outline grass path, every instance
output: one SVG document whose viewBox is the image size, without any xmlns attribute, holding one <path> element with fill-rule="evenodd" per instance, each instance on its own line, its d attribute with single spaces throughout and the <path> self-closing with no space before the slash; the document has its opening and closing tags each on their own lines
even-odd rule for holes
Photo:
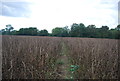
<svg viewBox="0 0 120 81">
<path fill-rule="evenodd" d="M 58 73 L 60 77 L 60 79 L 73 79 L 73 75 L 70 71 L 70 65 L 71 65 L 69 56 L 69 52 L 67 48 L 67 47 L 64 42 L 60 43 L 62 44 L 62 50 L 61 48 L 60 59 L 59 57 L 57 61 L 58 67 Z"/>
</svg>

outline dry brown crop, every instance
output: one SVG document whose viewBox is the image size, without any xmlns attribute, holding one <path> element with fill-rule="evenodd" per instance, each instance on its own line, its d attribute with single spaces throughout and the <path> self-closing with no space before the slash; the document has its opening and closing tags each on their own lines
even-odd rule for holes
<svg viewBox="0 0 120 81">
<path fill-rule="evenodd" d="M 50 72 L 54 72 L 54 68 L 55 60 L 57 59 L 60 46 L 60 42 L 59 38 L 54 38 L 38 37 L 20 36 L 3 36 L 2 46 L 3 50 L 2 49 L 3 55 L 3 60 L 2 69 L 3 72 L 2 77 L 4 79 L 19 79 L 17 78 L 24 79 L 42 79 L 46 78 L 46 75 L 52 78 L 56 77 L 54 76 L 56 75 L 50 75 Z"/>
<path fill-rule="evenodd" d="M 69 65 L 78 65 L 80 66 L 74 73 L 74 78 L 77 79 L 117 79 L 118 77 L 118 69 L 119 71 L 118 64 L 118 40 L 110 39 L 104 39 L 84 38 L 72 38 L 52 37 L 48 37 L 30 36 L 2 36 L 2 58 L 3 56 L 2 63 L 2 78 L 5 79 L 60 79 L 62 76 L 67 77 L 68 72 L 70 75 L 68 76 L 72 77 L 72 74 L 70 74 L 69 69 Z M 59 62 L 58 60 L 67 61 L 68 58 L 68 62 Z M 57 71 L 59 70 L 63 70 L 63 71 L 59 72 Z M 66 65 L 65 67 L 66 63 L 68 63 L 67 67 Z M 61 67 L 62 69 L 58 69 L 59 66 L 59 68 Z M 66 68 L 65 72 L 63 69 Z M 63 53 L 62 55 L 60 54 Z"/>
<path fill-rule="evenodd" d="M 86 38 L 75 38 L 73 39 L 66 39 L 67 41 L 67 45 L 69 48 L 71 59 L 72 64 L 75 65 L 79 65 L 80 67 L 77 71 L 75 75 L 76 75 L 76 78 L 84 79 L 88 78 L 86 79 L 117 79 L 118 77 L 118 69 L 119 71 L 118 64 L 118 59 L 119 61 L 118 55 L 119 57 L 118 52 L 118 40 L 110 39 L 102 39 Z"/>
</svg>

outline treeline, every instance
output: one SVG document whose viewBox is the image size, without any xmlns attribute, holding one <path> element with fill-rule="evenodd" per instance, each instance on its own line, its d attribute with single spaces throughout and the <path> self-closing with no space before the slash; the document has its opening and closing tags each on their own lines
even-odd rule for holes
<svg viewBox="0 0 120 81">
<path fill-rule="evenodd" d="M 120 37 L 120 25 L 119 25 L 113 29 L 109 29 L 109 27 L 107 26 L 103 26 L 99 28 L 98 28 L 94 25 L 89 25 L 86 27 L 83 23 L 77 24 L 78 23 L 73 23 L 71 26 L 70 30 L 68 27 L 69 26 L 61 27 L 57 27 L 53 29 L 52 28 L 52 33 L 49 33 L 46 29 L 42 30 L 38 30 L 36 27 L 22 28 L 18 29 L 20 30 L 14 30 L 14 26 L 13 28 L 12 25 L 8 24 L 7 26 L 6 24 L 6 28 L 1 30 L 0 31 L 2 35 L 23 35 L 38 36 L 50 36 L 65 37 L 81 37 L 96 38 L 104 38 L 119 39 Z"/>
</svg>

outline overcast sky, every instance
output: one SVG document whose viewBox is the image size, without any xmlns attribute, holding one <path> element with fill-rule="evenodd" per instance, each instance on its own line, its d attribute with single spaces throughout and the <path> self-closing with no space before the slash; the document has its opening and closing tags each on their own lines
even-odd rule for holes
<svg viewBox="0 0 120 81">
<path fill-rule="evenodd" d="M 53 28 L 58 27 L 70 26 L 74 23 L 84 23 L 86 27 L 87 26 L 91 24 L 97 25 L 95 26 L 97 27 L 101 27 L 102 25 L 106 25 L 110 27 L 111 28 L 115 28 L 118 24 L 118 1 L 120 0 L 0 0 L 0 29 L 5 28 L 6 23 L 7 24 L 11 24 L 17 31 L 19 28 L 30 27 L 36 27 L 40 30 L 43 29 L 47 29 L 50 33 Z"/>
</svg>

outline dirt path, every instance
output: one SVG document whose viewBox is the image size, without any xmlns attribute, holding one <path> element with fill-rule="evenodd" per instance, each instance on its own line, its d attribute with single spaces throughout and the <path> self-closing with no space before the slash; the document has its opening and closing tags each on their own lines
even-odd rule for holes
<svg viewBox="0 0 120 81">
<path fill-rule="evenodd" d="M 59 57 L 57 61 L 58 67 L 58 73 L 62 80 L 63 79 L 73 79 L 73 75 L 70 71 L 70 64 L 71 66 L 69 58 L 67 57 L 69 57 L 69 53 L 67 48 L 64 42 L 62 42 L 62 47 L 60 55 L 60 59 Z"/>
</svg>

